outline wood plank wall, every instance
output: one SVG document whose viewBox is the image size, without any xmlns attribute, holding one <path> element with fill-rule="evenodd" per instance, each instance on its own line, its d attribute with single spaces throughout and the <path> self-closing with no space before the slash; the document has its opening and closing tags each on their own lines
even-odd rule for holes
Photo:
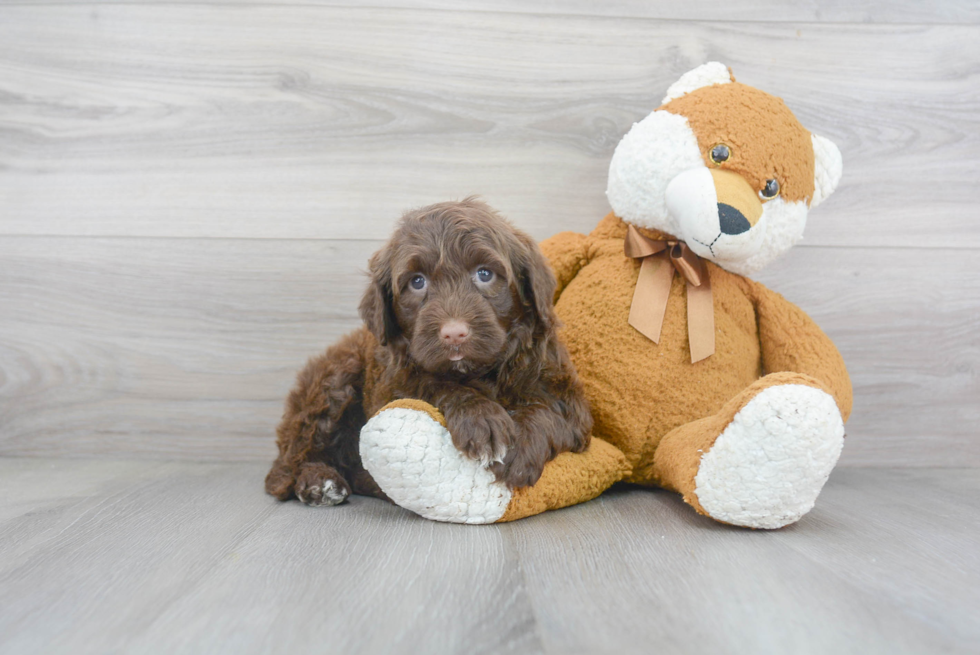
<svg viewBox="0 0 980 655">
<path fill-rule="evenodd" d="M 846 465 L 973 466 L 980 464 L 980 225 L 976 210 L 980 170 L 980 4 L 856 1 L 726 3 L 719 0 L 684 2 L 413 1 L 285 3 L 257 0 L 179 3 L 5 2 L 0 8 L 0 455 L 124 456 L 223 460 L 270 459 L 282 399 L 305 358 L 354 326 L 366 260 L 404 209 L 477 192 L 538 239 L 567 228 L 587 232 L 608 210 L 604 194 L 607 164 L 618 139 L 657 104 L 671 81 L 700 63 L 716 59 L 732 66 L 739 80 L 782 96 L 806 126 L 836 141 L 845 156 L 845 175 L 837 194 L 813 213 L 804 243 L 757 277 L 805 308 L 834 337 L 850 366 L 857 398 L 842 462 Z"/>
</svg>

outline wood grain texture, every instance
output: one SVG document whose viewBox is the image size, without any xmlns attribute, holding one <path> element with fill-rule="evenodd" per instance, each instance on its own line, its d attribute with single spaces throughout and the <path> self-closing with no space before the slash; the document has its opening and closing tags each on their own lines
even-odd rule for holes
<svg viewBox="0 0 980 655">
<path fill-rule="evenodd" d="M 796 248 L 755 277 L 806 310 L 835 342 L 844 357 L 854 388 L 854 410 L 846 426 L 847 437 L 841 463 L 871 466 L 923 465 L 928 466 L 980 466 L 980 330 L 980 278 L 976 250 L 931 249 Z"/>
<path fill-rule="evenodd" d="M 0 327 L 0 454 L 95 456 L 122 452 L 145 457 L 230 460 L 272 460 L 273 434 L 287 390 L 305 360 L 360 323 L 355 310 L 366 279 L 361 272 L 379 241 L 329 241 L 13 237 L 0 242 L 0 305 L 6 309 Z M 800 248 L 773 265 L 760 279 L 809 312 L 838 345 L 852 374 L 856 400 L 842 462 L 846 465 L 979 466 L 980 382 L 980 285 L 975 254 L 969 250 Z"/>
<path fill-rule="evenodd" d="M 50 499 L 37 502 L 38 510 L 2 522 L 3 544 L 16 544 L 14 554 L 4 554 L 0 571 L 0 653 L 207 652 L 384 652 L 390 643 L 406 653 L 431 652 L 534 652 L 537 639 L 517 563 L 497 529 L 468 531 L 419 519 L 393 505 L 360 497 L 332 512 L 313 512 L 298 503 L 281 504 L 261 491 L 261 465 L 160 465 L 126 484 L 112 478 L 82 499 L 68 494 L 59 504 Z M 24 482 L 9 492 L 22 505 L 34 489 L 66 476 L 73 483 L 71 471 L 49 472 L 47 462 L 17 461 L 2 463 L 2 471 L 17 470 Z"/>
<path fill-rule="evenodd" d="M 348 0 L 216 0 L 178 4 L 16 0 L 0 4 L 0 457 L 0 493 L 0 654 L 343 652 L 347 653 L 974 653 L 980 640 L 980 472 L 980 453 L 980 228 L 975 209 L 980 173 L 980 4 L 830 0 L 727 2 L 379 0 L 368 6 Z M 587 233 L 607 210 L 604 192 L 609 157 L 622 135 L 654 106 L 678 75 L 709 59 L 731 64 L 739 80 L 781 95 L 807 127 L 839 143 L 846 172 L 839 191 L 813 214 L 804 244 L 758 276 L 811 314 L 841 348 L 855 384 L 855 405 L 842 461 L 809 516 L 779 532 L 745 531 L 700 518 L 671 492 L 622 487 L 584 505 L 501 526 L 469 527 L 430 523 L 382 501 L 358 497 L 337 508 L 312 509 L 273 500 L 261 491 L 284 395 L 305 359 L 354 326 L 366 261 L 404 209 L 477 192 L 539 239 L 568 228 Z"/>
<path fill-rule="evenodd" d="M 123 451 L 168 458 L 269 459 L 275 454 L 272 436 L 287 392 L 303 363 L 345 332 L 359 325 L 356 308 L 367 279 L 362 271 L 379 242 L 344 242 L 263 240 L 9 238 L 0 243 L 0 304 L 6 309 L 0 327 L 0 436 L 4 453 L 69 452 L 91 456 Z"/>
<path fill-rule="evenodd" d="M 650 644 L 667 653 L 829 653 L 911 653 L 968 651 L 976 645 L 980 627 L 974 616 L 980 594 L 963 584 L 980 565 L 966 528 L 955 537 L 937 524 L 953 525 L 979 510 L 969 498 L 979 490 L 976 471 L 922 471 L 920 476 L 887 470 L 846 469 L 835 472 L 812 513 L 797 524 L 776 532 L 735 530 L 696 515 L 672 493 L 621 489 L 575 509 L 512 524 L 529 594 L 542 624 L 552 626 L 543 642 L 549 652 L 650 652 Z M 943 516 L 926 518 L 933 511 Z"/>
<path fill-rule="evenodd" d="M 973 208 L 980 178 L 980 28 L 974 25 L 898 25 L 691 21 L 458 11 L 406 11 L 315 6 L 137 5 L 3 6 L 0 11 L 0 202 L 5 207 L 0 234 L 329 238 L 383 236 L 402 209 L 477 192 L 541 239 L 563 228 L 588 230 L 607 209 L 604 193 L 608 160 L 619 138 L 657 103 L 677 76 L 708 59 L 720 59 L 733 67 L 740 80 L 781 95 L 809 128 L 835 140 L 844 152 L 846 171 L 841 188 L 813 218 L 807 242 L 822 245 L 980 247 L 980 231 Z M 824 4 L 796 6 L 813 13 Z"/>
<path fill-rule="evenodd" d="M 845 157 L 845 178 L 839 191 L 813 214 L 803 244 L 759 277 L 811 313 L 839 344 L 855 382 L 856 400 L 843 465 L 979 465 L 980 281 L 975 264 L 980 238 L 974 205 L 980 186 L 980 33 L 977 3 L 841 2 L 672 3 L 504 3 L 389 0 L 367 7 L 348 2 L 68 3 L 4 3 L 0 8 L 0 454 L 95 456 L 117 453 L 149 458 L 269 460 L 283 396 L 303 361 L 356 324 L 364 263 L 403 209 L 478 192 L 538 239 L 569 228 L 587 233 L 607 210 L 604 191 L 608 161 L 618 140 L 685 70 L 712 58 L 731 64 L 740 80 L 781 95 L 807 126 L 837 141 Z"/>
<path fill-rule="evenodd" d="M 0 538 L 0 653 L 261 653 L 266 652 L 421 653 L 843 653 L 972 653 L 980 636 L 980 558 L 976 551 L 980 474 L 975 470 L 837 470 L 813 511 L 799 523 L 774 533 L 727 527 L 698 516 L 674 494 L 637 488 L 614 489 L 591 503 L 500 526 L 458 526 L 428 522 L 383 501 L 358 497 L 339 507 L 310 509 L 293 502 L 280 504 L 262 493 L 260 465 L 0 459 L 0 489 L 4 496 Z"/>
<path fill-rule="evenodd" d="M 600 3 L 590 0 L 566 0 L 559 3 L 549 0 L 376 0 L 367 3 L 356 0 L 307 0 L 302 4 L 329 7 L 366 7 L 408 10 L 429 10 L 535 14 L 579 15 L 630 18 L 649 18 L 679 20 L 739 21 L 752 23 L 789 21 L 800 22 L 923 23 L 974 24 L 980 22 L 980 8 L 974 0 L 945 0 L 938 2 L 863 0 L 856 1 L 838 0 L 800 1 L 770 0 L 736 3 L 713 0 L 693 0 L 685 2 L 650 2 L 646 0 L 608 0 Z M 196 0 L 196 5 L 227 5 L 294 6 L 296 0 Z M 73 4 L 92 5 L 91 0 L 6 0 L 5 5 L 56 5 Z M 99 0 L 98 4 L 133 4 L 135 0 Z M 141 0 L 147 5 L 156 0 Z"/>
</svg>

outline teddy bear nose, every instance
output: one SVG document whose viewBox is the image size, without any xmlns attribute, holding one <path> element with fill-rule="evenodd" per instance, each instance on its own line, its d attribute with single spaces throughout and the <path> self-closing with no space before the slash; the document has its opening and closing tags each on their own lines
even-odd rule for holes
<svg viewBox="0 0 980 655">
<path fill-rule="evenodd" d="M 724 203 L 718 203 L 718 212 L 721 232 L 724 234 L 735 235 L 743 233 L 749 230 L 751 226 L 748 220 L 739 210 L 732 206 Z"/>
<path fill-rule="evenodd" d="M 465 342 L 468 338 L 470 334 L 469 327 L 465 322 L 453 319 L 443 324 L 440 330 L 440 336 L 444 343 L 451 345 L 459 345 Z"/>
</svg>

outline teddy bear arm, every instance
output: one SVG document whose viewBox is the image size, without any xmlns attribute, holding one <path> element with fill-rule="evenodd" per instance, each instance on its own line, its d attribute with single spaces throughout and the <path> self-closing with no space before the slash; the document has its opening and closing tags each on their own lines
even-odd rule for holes
<svg viewBox="0 0 980 655">
<path fill-rule="evenodd" d="M 755 300 L 764 373 L 791 372 L 805 374 L 817 380 L 835 398 L 842 417 L 846 421 L 851 411 L 853 402 L 852 387 L 842 356 L 832 341 L 804 311 L 778 294 L 760 285 L 756 285 Z"/>
<path fill-rule="evenodd" d="M 548 261 L 555 275 L 557 282 L 555 301 L 559 298 L 564 289 L 588 261 L 589 236 L 567 231 L 555 235 L 540 243 L 540 248 Z"/>
<path fill-rule="evenodd" d="M 478 461 L 466 457 L 453 446 L 444 415 L 435 407 L 421 400 L 403 399 L 391 402 L 368 420 L 360 434 L 359 451 L 365 468 L 390 500 L 407 509 L 432 520 L 476 524 L 511 521 L 590 500 L 629 474 L 631 469 L 624 454 L 613 445 L 595 436 L 583 453 L 564 452 L 546 464 L 540 479 L 534 486 L 511 490 Z"/>
<path fill-rule="evenodd" d="M 507 522 L 535 515 L 548 510 L 558 509 L 588 501 L 598 496 L 612 485 L 626 477 L 632 471 L 625 455 L 616 447 L 594 435 L 587 450 L 581 453 L 564 452 L 546 464 L 541 477 L 535 485 L 515 490 L 506 510 L 498 522 Z"/>
</svg>

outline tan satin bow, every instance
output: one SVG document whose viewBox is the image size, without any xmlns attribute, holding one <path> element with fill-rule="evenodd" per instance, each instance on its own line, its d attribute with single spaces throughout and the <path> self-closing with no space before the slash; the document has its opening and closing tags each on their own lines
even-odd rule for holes
<svg viewBox="0 0 980 655">
<path fill-rule="evenodd" d="M 659 342 L 674 271 L 678 271 L 687 281 L 688 333 L 692 364 L 704 359 L 715 353 L 713 301 L 708 271 L 697 256 L 683 241 L 657 241 L 646 237 L 629 224 L 624 246 L 625 254 L 631 258 L 643 259 L 630 308 L 629 324 L 656 343 Z"/>
</svg>

